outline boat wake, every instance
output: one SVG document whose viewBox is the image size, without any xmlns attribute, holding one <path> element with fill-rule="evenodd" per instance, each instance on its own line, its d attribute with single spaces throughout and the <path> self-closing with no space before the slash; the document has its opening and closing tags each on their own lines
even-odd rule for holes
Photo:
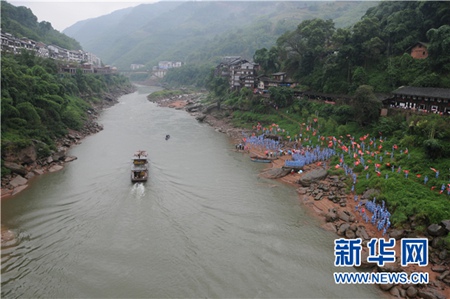
<svg viewBox="0 0 450 299">
<path fill-rule="evenodd" d="M 135 183 L 132 188 L 131 193 L 138 198 L 142 198 L 145 194 L 145 187 L 143 183 Z"/>
</svg>

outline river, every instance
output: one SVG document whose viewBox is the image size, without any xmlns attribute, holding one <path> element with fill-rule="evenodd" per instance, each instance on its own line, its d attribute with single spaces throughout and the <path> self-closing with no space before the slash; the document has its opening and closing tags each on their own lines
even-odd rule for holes
<svg viewBox="0 0 450 299">
<path fill-rule="evenodd" d="M 157 88 L 139 86 L 137 92 L 122 96 L 118 104 L 103 111 L 98 121 L 104 126 L 104 130 L 83 140 L 82 144 L 73 147 L 69 154 L 79 157 L 61 171 L 36 178 L 30 187 L 12 199 L 2 201 L 1 222 L 18 237 L 1 249 L 1 298 L 231 298 L 378 298 L 385 296 L 373 285 L 335 285 L 332 272 L 352 270 L 335 268 L 333 248 L 335 235 L 320 228 L 319 222 L 305 211 L 294 189 L 277 182 L 260 178 L 256 174 L 265 166 L 251 161 L 247 156 L 234 151 L 229 139 L 206 124 L 199 123 L 184 111 L 159 107 L 145 98 Z M 151 161 L 150 180 L 144 184 L 131 184 L 130 179 L 130 163 L 132 154 L 139 149 L 147 150 Z M 166 141 L 165 134 L 172 137 Z"/>
</svg>

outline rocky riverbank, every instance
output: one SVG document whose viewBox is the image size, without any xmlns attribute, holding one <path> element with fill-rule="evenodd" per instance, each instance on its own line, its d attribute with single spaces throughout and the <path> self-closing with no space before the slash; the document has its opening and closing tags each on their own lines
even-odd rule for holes
<svg viewBox="0 0 450 299">
<path fill-rule="evenodd" d="M 337 234 L 339 238 L 362 238 L 364 246 L 371 238 L 394 238 L 398 240 L 405 237 L 413 238 L 418 237 L 414 229 L 415 225 L 414 219 L 410 219 L 410 225 L 401 229 L 389 229 L 385 237 L 372 223 L 365 221 L 360 213 L 355 212 L 357 203 L 353 200 L 354 194 L 348 194 L 348 187 L 345 182 L 345 178 L 337 176 L 329 176 L 326 165 L 312 164 L 304 167 L 301 173 L 288 170 L 284 168 L 284 162 L 290 156 L 281 156 L 280 158 L 271 162 L 269 167 L 260 174 L 264 177 L 278 180 L 295 187 L 299 195 L 299 201 L 307 207 L 311 214 L 321 220 L 323 228 Z M 438 224 L 430 225 L 423 236 L 429 239 L 429 264 L 425 267 L 410 265 L 404 268 L 400 264 L 400 242 L 398 241 L 395 248 L 396 254 L 396 262 L 387 264 L 382 267 L 367 262 L 368 252 L 367 247 L 363 246 L 363 251 L 361 257 L 361 268 L 366 271 L 381 272 L 404 272 L 408 273 L 417 272 L 429 273 L 429 284 L 425 285 L 405 284 L 379 284 L 380 289 L 386 292 L 387 297 L 398 298 L 413 298 L 436 299 L 450 298 L 450 256 L 447 249 L 443 245 L 443 237 L 450 232 L 450 219 Z M 216 105 L 205 106 L 202 101 L 206 96 L 201 94 L 188 94 L 155 101 L 161 106 L 185 110 L 195 117 L 198 121 L 207 123 L 214 127 L 218 132 L 226 133 L 236 144 L 242 141 L 242 129 L 232 127 L 226 108 L 218 112 Z M 360 196 L 364 205 L 372 199 L 377 190 L 368 190 Z M 265 154 L 259 149 L 250 147 L 248 151 L 242 151 L 243 154 L 263 156 Z M 290 144 L 286 144 L 287 149 Z"/>
<path fill-rule="evenodd" d="M 49 156 L 42 158 L 38 158 L 39 146 L 41 142 L 37 140 L 33 140 L 33 144 L 19 151 L 2 151 L 3 166 L 11 170 L 11 174 L 2 177 L 1 182 L 1 199 L 5 199 L 15 195 L 27 188 L 34 177 L 63 169 L 65 163 L 73 161 L 77 159 L 77 157 L 67 155 L 68 151 L 73 145 L 80 144 L 83 138 L 103 130 L 103 126 L 96 121 L 101 111 L 106 108 L 110 107 L 118 102 L 118 98 L 123 95 L 133 91 L 134 87 L 130 86 L 118 90 L 112 93 L 104 94 L 101 102 L 89 109 L 88 112 L 89 117 L 82 130 L 78 131 L 70 130 L 68 134 L 56 141 L 56 146 L 57 150 L 53 152 Z"/>
</svg>

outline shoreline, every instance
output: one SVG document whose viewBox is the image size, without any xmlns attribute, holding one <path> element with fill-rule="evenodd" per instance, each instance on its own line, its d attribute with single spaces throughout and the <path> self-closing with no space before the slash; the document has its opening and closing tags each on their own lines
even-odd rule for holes
<svg viewBox="0 0 450 299">
<path fill-rule="evenodd" d="M 383 238 L 387 240 L 394 230 L 389 228 L 387 236 L 383 236 L 382 231 L 378 231 L 375 225 L 364 221 L 362 215 L 355 211 L 357 205 L 354 199 L 354 193 L 345 192 L 344 204 L 330 200 L 329 194 L 314 191 L 320 189 L 331 189 L 333 185 L 343 183 L 340 177 L 328 175 L 307 187 L 303 187 L 298 182 L 305 173 L 322 168 L 328 170 L 330 166 L 313 164 L 305 166 L 302 173 L 295 172 L 279 177 L 271 177 L 270 172 L 282 169 L 286 160 L 290 159 L 290 156 L 286 155 L 270 162 L 258 175 L 264 177 L 274 179 L 296 189 L 299 202 L 306 207 L 308 214 L 319 220 L 323 229 L 336 233 L 337 238 L 346 238 L 350 239 L 363 236 L 362 239 L 367 241 L 372 238 Z M 369 254 L 367 247 L 363 246 L 361 257 L 361 267 L 355 267 L 364 271 L 369 270 L 373 272 L 405 272 L 409 274 L 413 272 L 424 272 L 429 273 L 429 285 L 399 284 L 377 284 L 388 298 L 420 298 L 441 299 L 450 298 L 450 286 L 443 281 L 442 275 L 450 272 L 450 267 L 448 261 L 438 265 L 433 265 L 429 262 L 427 266 L 410 265 L 403 267 L 399 264 L 400 254 L 400 242 L 396 242 L 395 250 L 396 262 L 392 263 L 387 263 L 382 267 L 363 261 Z M 185 97 L 153 101 L 162 107 L 178 109 L 183 109 L 199 121 L 207 123 L 219 132 L 227 134 L 230 139 L 230 143 L 238 144 L 242 142 L 242 131 L 249 131 L 233 127 L 227 119 L 219 119 L 208 113 L 204 114 L 197 111 L 192 112 L 187 108 L 194 103 L 192 96 L 186 95 Z M 260 149 L 250 146 L 247 151 L 239 151 L 249 156 L 264 156 L 264 152 Z M 331 211 L 338 217 L 329 220 Z M 346 186 L 340 189 L 345 190 Z"/>
<path fill-rule="evenodd" d="M 89 117 L 82 129 L 78 131 L 69 129 L 67 134 L 55 141 L 57 151 L 52 153 L 50 156 L 38 159 L 34 159 L 25 167 L 19 165 L 20 159 L 9 161 L 5 159 L 5 163 L 16 164 L 17 170 L 1 179 L 0 200 L 2 201 L 11 199 L 21 192 L 29 187 L 33 182 L 35 178 L 48 173 L 57 172 L 63 169 L 65 165 L 77 159 L 75 156 L 67 156 L 68 151 L 75 145 L 81 144 L 86 137 L 93 135 L 103 130 L 103 126 L 96 121 L 102 111 L 117 104 L 119 97 L 134 91 L 134 84 L 132 87 L 124 88 L 111 93 L 103 94 L 103 100 L 98 104 L 93 106 L 88 110 Z M 35 156 L 34 145 L 32 145 L 23 150 L 23 154 L 28 160 L 30 156 Z M 2 236 L 4 231 L 2 228 Z"/>
</svg>

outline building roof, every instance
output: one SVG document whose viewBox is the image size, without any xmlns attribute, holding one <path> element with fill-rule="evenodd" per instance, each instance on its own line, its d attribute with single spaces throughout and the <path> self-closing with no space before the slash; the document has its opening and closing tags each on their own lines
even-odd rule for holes
<svg viewBox="0 0 450 299">
<path fill-rule="evenodd" d="M 402 86 L 396 90 L 392 91 L 392 94 L 398 95 L 415 96 L 425 97 L 440 98 L 450 98 L 450 89 L 446 88 L 436 88 L 418 87 Z"/>
</svg>

